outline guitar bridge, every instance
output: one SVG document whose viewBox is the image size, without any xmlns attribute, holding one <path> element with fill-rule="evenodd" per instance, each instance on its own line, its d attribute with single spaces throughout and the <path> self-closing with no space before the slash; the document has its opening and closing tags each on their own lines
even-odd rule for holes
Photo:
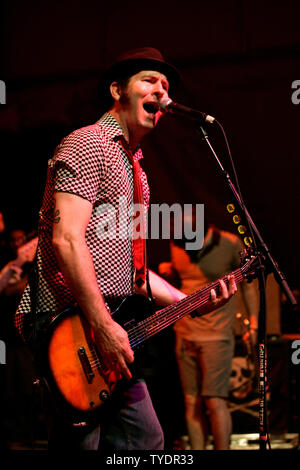
<svg viewBox="0 0 300 470">
<path fill-rule="evenodd" d="M 88 358 L 84 347 L 80 347 L 78 350 L 78 355 L 83 369 L 85 374 L 89 384 L 90 384 L 95 376 L 95 375 L 93 372 Z"/>
</svg>

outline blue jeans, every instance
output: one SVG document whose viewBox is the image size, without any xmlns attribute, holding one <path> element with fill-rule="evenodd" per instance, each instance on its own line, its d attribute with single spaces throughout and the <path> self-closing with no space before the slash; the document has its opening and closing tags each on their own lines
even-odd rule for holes
<svg viewBox="0 0 300 470">
<path fill-rule="evenodd" d="M 139 380 L 137 381 L 123 382 L 119 389 L 114 391 L 113 395 L 106 404 L 102 405 L 99 414 L 99 419 L 97 424 L 90 424 L 86 426 L 80 426 L 64 422 L 60 419 L 56 421 L 51 431 L 49 438 L 49 450 L 59 451 L 78 450 L 97 450 L 105 452 L 116 450 L 162 450 L 164 447 L 164 439 L 161 427 L 153 407 L 151 399 L 146 385 L 144 381 Z"/>
</svg>

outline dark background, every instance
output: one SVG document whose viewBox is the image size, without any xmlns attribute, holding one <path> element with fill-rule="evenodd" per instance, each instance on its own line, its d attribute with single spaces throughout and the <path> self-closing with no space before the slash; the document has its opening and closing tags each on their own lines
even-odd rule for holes
<svg viewBox="0 0 300 470">
<path fill-rule="evenodd" d="M 0 18 L 1 40 L 1 79 L 5 81 L 7 89 L 7 105 L 0 105 L 0 203 L 8 228 L 22 227 L 28 232 L 36 229 L 46 175 L 47 162 L 60 140 L 72 130 L 94 122 L 101 116 L 101 106 L 98 101 L 97 86 L 102 72 L 117 55 L 130 48 L 150 46 L 159 48 L 167 59 L 180 69 L 184 81 L 171 97 L 177 101 L 215 116 L 226 130 L 245 202 L 257 226 L 292 288 L 299 288 L 299 150 L 300 105 L 292 104 L 292 83 L 300 77 L 300 2 L 229 0 L 225 2 L 132 1 L 128 2 L 80 1 L 13 1 L 3 0 Z M 235 230 L 226 208 L 232 198 L 218 167 L 192 121 L 175 116 L 164 116 L 156 130 L 143 142 L 144 158 L 143 165 L 148 175 L 153 203 L 204 203 L 209 218 L 224 229 Z M 161 403 L 160 417 L 174 430 L 183 426 L 182 402 L 178 398 L 178 380 L 174 372 L 174 383 L 169 381 L 174 365 L 160 348 L 158 357 L 160 385 L 154 384 L 153 395 L 157 404 Z M 211 141 L 225 168 L 232 174 L 224 139 L 218 127 L 212 126 L 207 129 Z M 149 256 L 152 267 L 168 258 L 168 241 L 149 241 Z M 174 394 L 167 393 L 170 386 L 174 388 Z"/>
</svg>

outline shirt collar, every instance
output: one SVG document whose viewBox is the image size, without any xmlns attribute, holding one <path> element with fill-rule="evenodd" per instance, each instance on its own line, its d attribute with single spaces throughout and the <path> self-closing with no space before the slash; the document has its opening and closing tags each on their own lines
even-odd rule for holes
<svg viewBox="0 0 300 470">
<path fill-rule="evenodd" d="M 97 123 L 104 128 L 106 133 L 112 140 L 116 142 L 122 139 L 123 140 L 123 144 L 130 152 L 131 150 L 128 142 L 126 139 L 124 132 L 122 128 L 116 119 L 108 112 L 101 117 Z M 143 157 L 142 150 L 139 144 L 133 153 L 134 160 L 139 160 Z"/>
</svg>

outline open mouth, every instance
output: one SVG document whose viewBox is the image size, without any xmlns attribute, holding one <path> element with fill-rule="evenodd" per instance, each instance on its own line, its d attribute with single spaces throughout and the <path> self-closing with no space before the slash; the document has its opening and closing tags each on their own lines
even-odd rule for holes
<svg viewBox="0 0 300 470">
<path fill-rule="evenodd" d="M 158 103 L 154 102 L 147 102 L 149 103 L 144 103 L 143 106 L 147 113 L 151 114 L 155 114 L 159 109 L 159 107 Z"/>
</svg>

